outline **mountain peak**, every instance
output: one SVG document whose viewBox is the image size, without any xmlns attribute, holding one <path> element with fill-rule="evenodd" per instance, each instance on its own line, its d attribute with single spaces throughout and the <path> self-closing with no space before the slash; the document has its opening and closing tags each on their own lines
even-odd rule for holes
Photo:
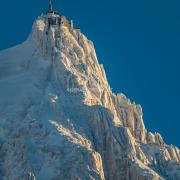
<svg viewBox="0 0 180 180">
<path fill-rule="evenodd" d="M 125 95 L 121 93 L 117 95 L 113 93 L 107 80 L 103 65 L 99 64 L 93 44 L 90 40 L 77 29 L 73 27 L 73 23 L 58 13 L 53 11 L 52 4 L 50 3 L 48 12 L 42 15 L 36 19 L 33 25 L 32 32 L 27 40 L 23 43 L 15 47 L 0 52 L 0 100 L 0 155 L 1 159 L 0 168 L 0 179 L 22 179 L 26 178 L 49 179 L 66 179 L 73 180 L 77 179 L 116 180 L 139 180 L 150 179 L 154 180 L 167 179 L 171 179 L 175 180 L 180 178 L 179 168 L 180 156 L 178 147 L 167 145 L 159 133 L 147 133 L 143 120 L 141 106 L 131 102 Z"/>
</svg>

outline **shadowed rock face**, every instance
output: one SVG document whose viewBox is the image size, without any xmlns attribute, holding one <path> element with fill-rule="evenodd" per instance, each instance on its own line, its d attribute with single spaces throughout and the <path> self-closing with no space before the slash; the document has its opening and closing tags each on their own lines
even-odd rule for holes
<svg viewBox="0 0 180 180">
<path fill-rule="evenodd" d="M 66 23 L 51 25 L 49 26 L 48 21 L 49 15 L 43 15 L 38 17 L 33 26 L 32 32 L 26 41 L 20 45 L 4 51 L 0 52 L 0 159 L 0 179 L 24 179 L 28 177 L 32 178 L 51 180 L 94 180 L 151 180 L 170 179 L 175 180 L 180 179 L 179 164 L 180 160 L 179 149 L 172 145 L 166 145 L 159 133 L 147 133 L 142 117 L 142 109 L 140 105 L 132 104 L 129 99 L 122 94 L 114 95 L 107 81 L 103 66 L 99 64 L 96 55 L 93 44 L 85 36 L 63 17 L 59 17 Z M 50 15 L 55 18 L 60 15 Z"/>
</svg>

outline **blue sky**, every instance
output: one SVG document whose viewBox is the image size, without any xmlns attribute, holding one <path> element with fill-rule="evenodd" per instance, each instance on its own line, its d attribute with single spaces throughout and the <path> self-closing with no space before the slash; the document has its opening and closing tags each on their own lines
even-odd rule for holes
<svg viewBox="0 0 180 180">
<path fill-rule="evenodd" d="M 68 18 L 74 20 L 75 27 L 80 28 L 83 33 L 94 42 L 96 50 L 100 63 L 104 64 L 108 79 L 112 88 L 115 93 L 122 92 L 126 94 L 131 100 L 142 105 L 143 109 L 145 125 L 148 130 L 155 132 L 157 131 L 161 133 L 167 143 L 172 143 L 180 147 L 179 135 L 180 125 L 179 111 L 180 113 L 180 70 L 180 1 L 176 0 L 153 0 L 149 1 L 139 0 L 129 0 L 125 1 L 119 0 L 93 0 L 89 1 L 79 0 L 54 0 L 54 5 L 60 12 Z M 9 0 L 1 2 L 0 9 L 0 49 L 4 49 L 12 46 L 24 41 L 30 32 L 32 24 L 35 18 L 47 9 L 48 0 L 29 0 L 31 1 L 17 0 L 15 1 Z"/>
</svg>

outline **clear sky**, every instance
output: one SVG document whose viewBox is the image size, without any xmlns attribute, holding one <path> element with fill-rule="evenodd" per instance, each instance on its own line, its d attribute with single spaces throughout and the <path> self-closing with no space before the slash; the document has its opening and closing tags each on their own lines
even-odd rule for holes
<svg viewBox="0 0 180 180">
<path fill-rule="evenodd" d="M 83 0 L 54 0 L 54 5 L 60 12 L 68 18 L 74 20 L 75 27 L 80 28 L 83 33 L 94 42 L 96 50 L 100 63 L 104 64 L 108 79 L 112 88 L 115 93 L 122 92 L 126 94 L 131 100 L 142 105 L 143 109 L 145 125 L 148 130 L 155 132 L 157 131 L 161 133 L 167 143 L 172 143 L 180 147 L 179 133 L 180 129 L 180 104 L 180 70 L 180 0 L 152 0 L 148 1 L 144 0 L 91 0 L 87 1 Z M 6 0 L 0 2 L 0 49 L 4 49 L 12 46 L 24 41 L 30 32 L 32 24 L 35 18 L 47 9 L 48 0 L 31 0 L 27 1 L 23 0 Z"/>
</svg>

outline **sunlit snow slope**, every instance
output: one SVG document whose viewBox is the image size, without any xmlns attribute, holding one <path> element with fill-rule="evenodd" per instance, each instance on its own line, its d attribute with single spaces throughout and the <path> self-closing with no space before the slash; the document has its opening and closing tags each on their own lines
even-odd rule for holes
<svg viewBox="0 0 180 180">
<path fill-rule="evenodd" d="M 28 178 L 42 180 L 156 180 L 165 179 L 172 180 L 176 180 L 180 179 L 180 158 L 179 149 L 172 145 L 166 145 L 159 133 L 147 133 L 142 117 L 142 110 L 140 105 L 132 104 L 129 99 L 122 94 L 115 95 L 111 90 L 106 78 L 103 66 L 98 63 L 93 43 L 90 41 L 64 17 L 52 14 L 47 14 L 37 18 L 33 26 L 32 32 L 24 43 L 17 46 L 0 52 L 0 179 L 5 180 L 22 180 Z M 61 22 L 49 24 L 52 19 L 57 19 Z"/>
</svg>

